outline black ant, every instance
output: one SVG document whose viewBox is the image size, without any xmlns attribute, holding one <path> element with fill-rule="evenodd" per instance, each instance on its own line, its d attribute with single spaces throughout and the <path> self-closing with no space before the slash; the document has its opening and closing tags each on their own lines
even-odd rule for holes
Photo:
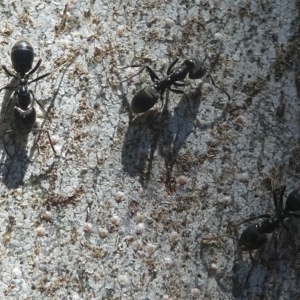
<svg viewBox="0 0 300 300">
<path fill-rule="evenodd" d="M 130 105 L 131 111 L 136 114 L 145 112 L 152 108 L 156 104 L 159 98 L 163 103 L 163 96 L 166 90 L 168 90 L 177 94 L 183 94 L 185 97 L 189 105 L 188 97 L 184 91 L 177 89 L 172 88 L 172 85 L 176 87 L 181 87 L 186 85 L 182 81 L 189 75 L 189 79 L 198 79 L 202 78 L 205 74 L 207 72 L 211 79 L 214 86 L 226 94 L 230 101 L 230 97 L 228 93 L 222 89 L 216 86 L 212 77 L 206 70 L 203 63 L 205 60 L 201 63 L 197 58 L 186 59 L 179 67 L 173 68 L 179 59 L 177 57 L 168 67 L 167 72 L 167 76 L 160 80 L 153 70 L 147 65 L 132 65 L 128 67 L 142 67 L 140 71 L 136 74 L 130 77 L 126 80 L 130 79 L 138 75 L 145 69 L 147 70 L 151 79 L 154 84 L 149 85 L 143 88 L 136 93 L 133 98 Z"/>
<path fill-rule="evenodd" d="M 249 225 L 242 233 L 240 238 L 238 242 L 238 246 L 244 251 L 249 251 L 252 266 L 247 277 L 245 284 L 246 284 L 253 269 L 254 265 L 254 260 L 251 251 L 257 249 L 261 247 L 267 242 L 268 238 L 266 234 L 268 234 L 278 230 L 281 224 L 288 233 L 289 231 L 288 227 L 285 225 L 284 220 L 289 217 L 293 217 L 300 218 L 300 215 L 292 212 L 300 210 L 300 187 L 293 190 L 288 196 L 285 204 L 285 208 L 283 208 L 283 198 L 286 186 L 282 186 L 278 202 L 276 191 L 272 186 L 274 206 L 275 206 L 275 211 L 274 215 L 264 214 L 257 216 L 249 218 L 236 225 L 240 225 L 257 219 L 264 218 L 262 222 Z M 277 236 L 275 235 L 274 246 L 275 246 L 276 258 L 277 256 Z"/>
<path fill-rule="evenodd" d="M 34 58 L 34 51 L 32 45 L 27 40 L 21 39 L 14 44 L 11 50 L 11 59 L 13 68 L 17 74 L 12 73 L 2 64 L 3 69 L 8 76 L 15 78 L 18 82 L 16 86 L 6 86 L 0 89 L 0 93 L 4 89 L 15 89 L 7 104 L 4 111 L 4 116 L 9 105 L 12 99 L 16 98 L 16 103 L 12 111 L 13 129 L 7 131 L 3 133 L 2 138 L 5 151 L 9 157 L 13 156 L 7 151 L 4 136 L 16 132 L 27 134 L 33 131 L 41 132 L 42 131 L 46 132 L 53 152 L 56 153 L 50 138 L 49 132 L 45 129 L 41 128 L 34 128 L 36 120 L 36 111 L 34 107 L 33 108 L 35 100 L 46 115 L 46 112 L 42 105 L 35 97 L 32 91 L 27 88 L 29 84 L 40 80 L 51 74 L 51 72 L 42 75 L 30 81 L 28 81 L 30 75 L 37 71 L 41 63 L 41 59 L 37 62 L 36 66 L 31 70 Z"/>
</svg>

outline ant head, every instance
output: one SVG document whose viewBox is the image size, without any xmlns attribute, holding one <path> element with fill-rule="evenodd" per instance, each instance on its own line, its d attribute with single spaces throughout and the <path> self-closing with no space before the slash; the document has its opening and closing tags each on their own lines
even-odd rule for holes
<svg viewBox="0 0 300 300">
<path fill-rule="evenodd" d="M 271 233 L 279 226 L 280 220 L 276 217 L 272 218 L 264 219 L 261 224 L 260 227 L 261 232 L 266 233 Z"/>
<path fill-rule="evenodd" d="M 23 77 L 32 67 L 33 62 L 34 58 L 34 51 L 32 46 L 27 40 L 23 39 L 21 39 L 14 44 L 11 51 L 11 59 L 13 67 L 13 69 Z"/>
<path fill-rule="evenodd" d="M 288 195 L 286 202 L 285 209 L 285 211 L 299 211 L 300 209 L 300 187 L 299 187 L 295 189 Z"/>
<path fill-rule="evenodd" d="M 197 58 L 194 58 L 190 59 L 186 59 L 184 62 L 184 63 L 189 69 L 189 78 L 192 79 L 199 79 L 203 77 L 205 75 L 206 71 L 206 70 L 202 61 L 201 63 Z"/>
</svg>

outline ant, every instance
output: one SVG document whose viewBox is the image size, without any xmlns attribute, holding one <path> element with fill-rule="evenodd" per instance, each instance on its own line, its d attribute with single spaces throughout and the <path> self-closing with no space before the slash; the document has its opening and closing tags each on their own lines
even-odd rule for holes
<svg viewBox="0 0 300 300">
<path fill-rule="evenodd" d="M 150 109 L 156 104 L 159 98 L 163 103 L 163 96 L 166 90 L 168 90 L 177 94 L 183 94 L 185 97 L 189 105 L 188 97 L 184 91 L 177 89 L 172 88 L 172 85 L 176 87 L 181 87 L 186 85 L 182 82 L 188 75 L 190 79 L 200 79 L 205 75 L 206 71 L 203 64 L 206 59 L 206 57 L 202 63 L 196 58 L 186 59 L 179 67 L 173 68 L 179 59 L 177 57 L 168 67 L 167 72 L 167 76 L 160 80 L 159 78 L 152 69 L 152 68 L 147 65 L 132 65 L 128 67 L 142 67 L 140 71 L 136 74 L 126 79 L 127 80 L 132 78 L 138 75 L 145 69 L 147 70 L 153 84 L 147 86 L 138 91 L 134 96 L 131 102 L 130 107 L 132 112 L 137 114 L 146 112 Z M 226 94 L 230 101 L 230 97 L 228 93 L 222 89 L 216 86 L 212 77 L 210 73 L 207 72 L 211 79 L 214 86 Z"/>
<path fill-rule="evenodd" d="M 240 238 L 238 244 L 242 251 L 249 251 L 250 258 L 252 263 L 252 266 L 248 274 L 245 284 L 246 284 L 253 269 L 254 265 L 254 260 L 251 251 L 257 249 L 261 247 L 267 242 L 268 238 L 266 234 L 268 234 L 278 230 L 281 224 L 289 234 L 289 228 L 285 225 L 284 220 L 289 217 L 293 217 L 300 218 L 300 215 L 292 212 L 300 210 L 300 187 L 293 190 L 288 196 L 285 205 L 285 209 L 283 206 L 283 198 L 286 187 L 284 184 L 281 189 L 280 195 L 278 201 L 276 192 L 273 186 L 272 187 L 273 198 L 275 209 L 274 215 L 264 214 L 249 218 L 243 221 L 236 225 L 237 226 L 257 219 L 264 218 L 264 220 L 259 223 L 252 224 L 247 227 L 242 233 Z M 277 236 L 275 235 L 274 243 L 276 256 L 277 258 Z"/>
<path fill-rule="evenodd" d="M 29 84 L 40 80 L 51 74 L 51 72 L 46 73 L 30 81 L 28 81 L 30 75 L 36 72 L 40 65 L 42 60 L 40 58 L 36 65 L 32 70 L 32 66 L 34 58 L 34 51 L 32 45 L 25 39 L 21 39 L 14 44 L 11 50 L 11 59 L 13 68 L 17 74 L 12 73 L 2 64 L 2 68 L 9 77 L 15 78 L 18 82 L 16 86 L 5 86 L 0 89 L 0 93 L 4 89 L 13 89 L 15 90 L 8 101 L 4 111 L 4 117 L 11 101 L 15 98 L 17 99 L 12 111 L 12 115 L 13 129 L 7 131 L 2 134 L 2 138 L 5 151 L 8 156 L 12 156 L 7 150 L 7 149 L 4 137 L 9 134 L 16 132 L 24 134 L 28 134 L 32 131 L 41 132 L 46 132 L 53 152 L 56 153 L 50 138 L 49 132 L 45 129 L 41 128 L 34 128 L 36 121 L 36 111 L 34 107 L 35 100 L 46 115 L 46 112 L 42 105 L 35 97 L 32 91 L 27 88 Z"/>
</svg>

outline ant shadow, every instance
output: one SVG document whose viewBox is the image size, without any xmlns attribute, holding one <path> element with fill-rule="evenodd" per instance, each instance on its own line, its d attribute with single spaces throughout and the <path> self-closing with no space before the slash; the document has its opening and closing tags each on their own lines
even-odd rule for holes
<svg viewBox="0 0 300 300">
<path fill-rule="evenodd" d="M 163 130 L 162 138 L 158 148 L 158 153 L 163 157 L 165 169 L 164 182 L 166 187 L 169 192 L 174 192 L 176 185 L 176 181 L 173 175 L 173 171 L 180 150 L 186 146 L 186 141 L 190 135 L 195 129 L 195 122 L 198 112 L 199 114 L 202 95 L 200 90 L 196 89 L 186 94 L 189 100 L 188 103 L 184 95 L 174 109 L 173 114 L 169 114 L 168 121 L 162 126 Z M 167 120 L 166 119 L 163 115 L 163 120 Z"/>
<path fill-rule="evenodd" d="M 139 180 L 143 188 L 146 188 L 150 179 L 154 156 L 161 133 L 160 127 L 158 124 L 162 124 L 162 119 L 163 113 L 158 111 L 154 121 L 152 123 L 153 117 L 152 113 L 156 111 L 150 111 L 139 116 L 129 123 L 124 139 L 122 149 L 122 160 L 123 170 L 131 177 L 139 176 Z"/>
<path fill-rule="evenodd" d="M 13 188 L 18 187 L 25 175 L 28 165 L 29 161 L 26 154 L 26 147 L 28 140 L 28 134 L 21 134 L 16 132 L 6 135 L 6 138 L 3 138 L 3 134 L 12 128 L 13 124 L 12 125 L 11 119 L 13 108 L 17 103 L 17 98 L 12 96 L 14 92 L 14 88 L 10 89 L 6 89 L 1 107 L 0 117 L 1 119 L 0 129 L 2 154 L 1 153 L 0 164 L 1 166 L 0 173 L 2 177 L 2 182 L 9 188 Z M 18 156 L 19 160 L 15 160 L 10 157 L 6 155 L 5 148 L 3 143 L 6 143 L 6 146 L 10 151 L 13 147 L 18 152 Z M 8 86 L 17 86 L 17 80 L 13 78 L 10 82 Z"/>
<path fill-rule="evenodd" d="M 1 107 L 0 118 L 1 122 L 0 125 L 1 147 L 2 151 L 0 159 L 0 170 L 1 182 L 9 189 L 16 188 L 23 184 L 23 180 L 29 165 L 32 161 L 33 153 L 37 147 L 37 143 L 41 133 L 33 131 L 27 134 L 16 131 L 8 134 L 3 139 L 3 136 L 8 130 L 13 129 L 12 114 L 14 106 L 17 104 L 17 97 L 11 98 L 19 81 L 13 78 L 8 85 L 12 87 L 11 89 L 6 89 Z M 67 70 L 70 65 L 67 65 L 62 72 L 62 75 L 59 81 L 58 86 L 54 91 L 51 101 L 46 111 L 46 113 L 43 117 L 43 121 L 42 128 L 46 121 L 50 111 L 53 106 L 59 90 L 63 81 L 64 76 Z M 35 136 L 32 147 L 29 154 L 27 148 L 30 133 Z M 5 143 L 7 150 L 13 153 L 9 153 L 11 157 L 6 154 L 4 143 Z M 46 134 L 43 131 L 42 134 Z"/>
<path fill-rule="evenodd" d="M 173 192 L 176 186 L 176 180 L 174 179 L 173 172 L 177 157 L 183 147 L 188 147 L 185 142 L 194 131 L 198 113 L 201 114 L 200 105 L 203 101 L 200 89 L 194 89 L 187 94 L 188 102 L 184 94 L 172 113 L 168 110 L 169 92 L 167 89 L 162 111 L 153 116 L 153 109 L 137 117 L 134 121 L 130 121 L 127 131 L 125 134 L 122 151 L 122 162 L 124 171 L 131 177 L 139 176 L 139 180 L 143 188 L 147 188 L 149 182 L 152 174 L 153 160 L 156 152 L 163 157 L 165 170 L 161 177 L 168 191 Z M 227 115 L 224 109 L 224 113 L 214 121 L 206 124 L 196 125 L 201 130 L 205 130 L 213 128 L 213 126 Z"/>
</svg>

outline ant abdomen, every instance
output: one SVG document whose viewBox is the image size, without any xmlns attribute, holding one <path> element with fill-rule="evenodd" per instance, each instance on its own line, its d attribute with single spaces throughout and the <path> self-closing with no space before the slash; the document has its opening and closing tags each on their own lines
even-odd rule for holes
<svg viewBox="0 0 300 300">
<path fill-rule="evenodd" d="M 268 239 L 267 235 L 261 232 L 259 224 L 252 224 L 247 227 L 243 232 L 238 242 L 238 246 L 240 247 L 242 251 L 249 251 L 257 249 L 261 247 L 266 243 Z"/>
<path fill-rule="evenodd" d="M 150 85 L 143 88 L 136 93 L 131 102 L 130 107 L 132 112 L 137 114 L 139 113 L 143 113 L 147 111 L 153 107 L 156 103 L 160 97 L 160 93 L 159 93 L 154 85 Z"/>
<path fill-rule="evenodd" d="M 30 70 L 31 70 L 34 58 L 34 51 L 32 45 L 25 39 L 20 39 L 20 40 L 16 42 L 13 46 L 11 50 L 11 59 L 13 67 L 13 68 L 17 73 L 21 74 L 21 77 Z"/>
<path fill-rule="evenodd" d="M 13 121 L 13 127 L 16 129 L 22 128 L 22 132 L 25 134 L 30 132 L 33 128 L 36 120 L 36 112 L 35 108 L 31 107 L 25 110 L 24 110 L 17 106 L 16 105 L 13 109 L 12 115 Z"/>
</svg>

